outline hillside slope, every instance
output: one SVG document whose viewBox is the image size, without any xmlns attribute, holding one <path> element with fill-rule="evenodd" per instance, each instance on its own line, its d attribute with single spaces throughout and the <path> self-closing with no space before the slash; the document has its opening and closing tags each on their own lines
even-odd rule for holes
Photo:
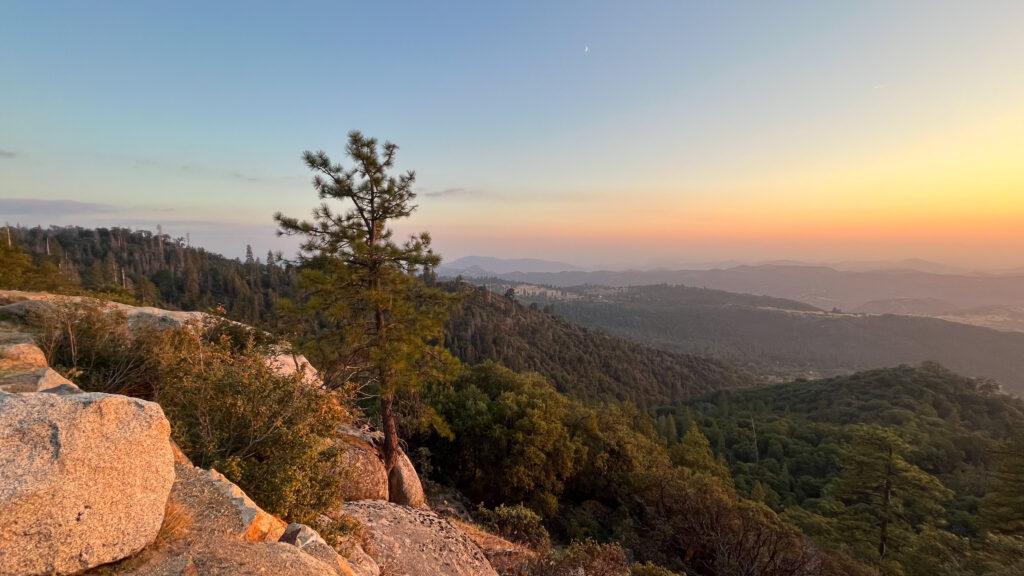
<svg viewBox="0 0 1024 576">
<path fill-rule="evenodd" d="M 559 391 L 586 398 L 611 398 L 647 403 L 671 401 L 714 390 L 749 386 L 756 382 L 752 376 L 722 361 L 654 349 L 594 330 L 590 330 L 495 294 L 482 287 L 471 289 L 464 287 L 465 301 L 454 313 L 446 328 L 446 347 L 462 361 L 471 364 L 492 360 L 518 372 L 535 371 L 549 379 Z"/>
<path fill-rule="evenodd" d="M 967 376 L 993 378 L 1014 394 L 1024 394 L 1024 335 L 922 317 L 827 313 L 799 303 L 787 305 L 785 300 L 750 297 L 697 288 L 663 285 L 631 288 L 603 293 L 600 297 L 583 296 L 577 299 L 537 300 L 542 304 L 552 304 L 556 312 L 568 320 L 668 351 L 714 357 L 733 363 L 757 374 L 781 378 L 833 376 L 872 368 L 935 361 Z"/>
<path fill-rule="evenodd" d="M 749 490 L 756 481 L 779 495 L 771 503 L 779 509 L 795 505 L 818 506 L 817 499 L 828 498 L 826 487 L 839 472 L 841 446 L 856 425 L 867 424 L 889 427 L 913 446 L 908 460 L 940 479 L 955 495 L 947 505 L 949 529 L 962 535 L 977 534 L 976 518 L 978 502 L 990 485 L 996 444 L 1024 431 L 1024 400 L 998 393 L 985 383 L 959 376 L 933 363 L 914 368 L 907 366 L 874 370 L 825 380 L 799 381 L 735 391 L 725 391 L 693 399 L 674 408 L 680 419 L 693 418 L 729 464 L 741 492 Z"/>
</svg>

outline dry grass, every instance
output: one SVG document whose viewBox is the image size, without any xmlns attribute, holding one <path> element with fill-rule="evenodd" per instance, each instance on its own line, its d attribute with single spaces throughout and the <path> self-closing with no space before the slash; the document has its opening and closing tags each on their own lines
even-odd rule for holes
<svg viewBox="0 0 1024 576">
<path fill-rule="evenodd" d="M 166 543 L 183 539 L 188 533 L 192 525 L 193 521 L 192 517 L 184 507 L 174 502 L 168 500 L 165 509 L 164 519 L 154 545 L 166 544 Z"/>
<path fill-rule="evenodd" d="M 524 576 L 536 573 L 536 567 L 543 555 L 525 545 L 514 543 L 490 532 L 479 525 L 455 519 L 449 517 L 450 521 L 463 531 L 481 548 L 489 562 L 498 574 L 502 576 Z"/>
<path fill-rule="evenodd" d="M 497 535 L 491 533 L 481 526 L 456 519 L 448 519 L 454 524 L 467 534 L 480 548 L 486 552 L 500 552 L 519 549 L 524 547 L 511 542 Z"/>
<path fill-rule="evenodd" d="M 358 518 L 339 511 L 331 517 L 331 527 L 316 526 L 321 535 L 339 554 L 347 559 L 351 557 L 354 548 L 359 547 L 368 554 L 374 554 L 366 529 Z"/>
</svg>

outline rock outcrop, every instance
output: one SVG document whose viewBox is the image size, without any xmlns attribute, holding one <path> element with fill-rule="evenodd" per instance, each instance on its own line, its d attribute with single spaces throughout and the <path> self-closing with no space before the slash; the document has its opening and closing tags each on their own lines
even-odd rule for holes
<svg viewBox="0 0 1024 576">
<path fill-rule="evenodd" d="M 284 376 L 292 376 L 297 373 L 301 373 L 303 382 L 312 387 L 321 387 L 323 384 L 315 368 L 312 367 L 304 356 L 296 353 L 278 349 L 267 360 L 268 365 L 279 375 Z"/>
<path fill-rule="evenodd" d="M 165 507 L 174 477 L 168 422 L 157 404 L 123 396 L 94 393 L 66 395 L 40 393 L 0 394 L 0 574 L 72 574 L 137 553 L 156 538 L 163 520 Z"/>
<path fill-rule="evenodd" d="M 374 559 L 366 553 L 358 543 L 351 543 L 343 550 L 346 559 L 355 576 L 380 576 L 381 572 L 380 568 Z"/>
<path fill-rule="evenodd" d="M 348 461 L 339 472 L 346 474 L 342 497 L 350 502 L 348 512 L 365 526 L 365 539 L 359 530 L 338 542 L 340 555 L 309 526 L 285 523 L 260 508 L 241 489 L 218 472 L 195 467 L 169 437 L 169 424 L 157 404 L 124 396 L 83 392 L 48 366 L 43 352 L 17 324 L 39 315 L 64 314 L 79 301 L 126 314 L 130 327 L 174 328 L 209 319 L 205 314 L 176 312 L 37 293 L 0 291 L 0 575 L 77 574 L 98 566 L 102 575 L 164 576 L 270 574 L 285 576 L 378 576 L 386 574 L 495 575 L 478 548 L 459 528 L 429 512 L 385 502 L 389 497 L 413 506 L 426 506 L 419 478 L 411 462 L 403 453 L 389 478 L 381 454 L 382 434 L 366 428 L 340 431 L 337 439 Z M 323 385 L 303 358 L 283 350 L 272 352 L 266 363 L 283 376 L 300 373 L 311 386 Z"/>
<path fill-rule="evenodd" d="M 229 509 L 231 517 L 237 517 L 241 526 L 240 536 L 245 540 L 252 541 L 275 541 L 285 532 L 286 524 L 274 516 L 264 511 L 258 506 L 236 485 L 215 470 L 202 470 L 201 474 L 208 476 L 207 483 L 215 488 L 231 504 Z"/>
<path fill-rule="evenodd" d="M 51 310 L 53 306 L 52 302 L 60 297 L 44 293 L 13 291 L 0 291 L 0 316 L 13 318 L 24 321 L 33 315 L 42 315 Z"/>
<path fill-rule="evenodd" d="M 389 500 L 389 478 L 385 467 L 380 455 L 374 446 L 366 441 L 364 437 L 350 433 L 343 430 L 339 435 L 337 442 L 342 451 L 343 457 L 342 467 L 345 480 L 342 485 L 340 497 L 345 501 L 372 500 Z"/>
<path fill-rule="evenodd" d="M 386 470 L 382 453 L 383 433 L 365 428 L 346 428 L 339 431 L 339 439 L 345 455 L 346 482 L 341 497 L 346 501 L 375 500 L 385 500 L 404 505 L 423 508 L 427 507 L 422 485 L 414 466 L 405 453 L 400 451 L 398 460 L 389 475 Z"/>
<path fill-rule="evenodd" d="M 295 546 L 305 553 L 323 562 L 331 567 L 338 576 L 355 576 L 355 572 L 346 560 L 339 555 L 332 547 L 327 544 L 315 530 L 303 524 L 289 524 L 279 541 Z"/>
<path fill-rule="evenodd" d="M 426 502 L 423 488 L 414 467 L 406 454 L 401 453 L 395 465 L 388 476 L 389 500 L 397 504 L 420 508 L 426 508 Z"/>
<path fill-rule="evenodd" d="M 214 322 L 227 322 L 239 326 L 244 325 L 202 312 L 194 311 L 174 311 L 151 307 L 141 307 L 80 296 L 61 296 L 39 292 L 0 290 L 0 318 L 9 317 L 26 323 L 31 316 L 44 317 L 59 309 L 60 305 L 89 303 L 107 312 L 118 312 L 124 314 L 129 328 L 134 331 L 145 329 L 163 330 L 180 328 L 188 324 L 209 325 Z M 317 372 L 303 355 L 293 353 L 288 346 L 278 346 L 266 362 L 279 375 L 290 376 L 301 372 L 303 381 L 312 387 L 323 386 Z M 49 384 L 54 387 L 60 384 Z"/>
<path fill-rule="evenodd" d="M 97 305 L 108 311 L 118 311 L 125 314 L 129 325 L 132 329 L 144 326 L 152 326 L 159 329 L 178 328 L 191 321 L 204 322 L 210 315 L 195 311 L 174 311 L 151 307 L 138 307 L 110 301 L 102 301 L 91 297 L 55 295 L 47 293 L 4 290 L 0 292 L 0 314 L 25 320 L 31 315 L 44 315 L 54 309 L 59 303 L 69 303 L 76 304 L 86 302 Z"/>
<path fill-rule="evenodd" d="M 366 576 L 354 571 L 345 572 L 348 564 L 328 547 L 314 530 L 308 528 L 292 539 L 284 538 L 287 526 L 277 518 L 258 507 L 240 488 L 215 471 L 195 467 L 180 458 L 174 467 L 176 476 L 168 501 L 168 510 L 174 510 L 180 530 L 112 570 L 116 575 L 150 576 L 193 574 L 208 576 L 233 576 L 243 574 L 262 574 L 288 576 Z"/>
<path fill-rule="evenodd" d="M 447 520 L 440 518 L 431 511 L 379 501 L 348 502 L 342 506 L 343 512 L 358 519 L 364 527 L 369 544 L 368 552 L 379 565 L 386 568 L 388 573 L 397 576 L 417 576 L 429 574 L 436 576 L 497 576 L 481 550 L 464 532 Z"/>
<path fill-rule="evenodd" d="M 0 326 L 0 391 L 12 393 L 37 392 L 57 388 L 62 386 L 76 388 L 74 384 L 49 367 L 42 351 L 32 340 L 30 336 L 16 330 Z"/>
<path fill-rule="evenodd" d="M 0 371 L 8 372 L 17 371 L 37 371 L 48 367 L 45 356 L 40 348 L 29 340 L 13 342 L 0 346 Z"/>
<path fill-rule="evenodd" d="M 246 575 L 289 576 L 336 576 L 336 572 L 325 563 L 303 552 L 295 546 L 278 542 L 257 543 L 218 538 L 215 546 L 208 546 L 195 553 L 181 550 L 157 550 L 149 551 L 139 558 L 130 560 L 125 565 L 113 568 L 113 573 L 118 576 L 239 576 Z"/>
</svg>

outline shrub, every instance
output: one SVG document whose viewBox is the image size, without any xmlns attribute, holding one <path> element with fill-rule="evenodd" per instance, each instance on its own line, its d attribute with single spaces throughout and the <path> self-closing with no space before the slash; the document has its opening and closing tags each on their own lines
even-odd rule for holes
<svg viewBox="0 0 1024 576">
<path fill-rule="evenodd" d="M 154 328 L 129 329 L 126 318 L 122 312 L 104 309 L 98 301 L 60 299 L 46 305 L 30 308 L 27 320 L 49 364 L 84 390 L 128 395 L 149 399 L 153 397 L 153 384 L 158 381 L 161 362 L 165 361 L 162 335 Z"/>
<path fill-rule="evenodd" d="M 625 553 L 618 543 L 600 544 L 592 540 L 573 542 L 560 558 L 556 560 L 548 573 L 554 576 L 575 576 L 581 574 L 588 576 L 631 576 Z"/>
<path fill-rule="evenodd" d="M 216 469 L 239 486 L 262 507 L 290 521 L 305 523 L 330 533 L 344 532 L 344 527 L 325 526 L 319 517 L 338 503 L 337 493 L 344 476 L 340 471 L 340 453 L 331 441 L 338 427 L 351 418 L 339 398 L 305 384 L 302 372 L 286 376 L 277 374 L 266 362 L 271 350 L 263 334 L 226 321 L 202 327 L 197 324 L 161 331 L 154 326 L 129 327 L 124 313 L 106 310 L 97 303 L 64 301 L 42 308 L 28 319 L 49 362 L 85 390 L 124 394 L 158 401 L 172 425 L 172 437 L 196 466 Z"/>
<path fill-rule="evenodd" d="M 543 525 L 541 517 L 532 510 L 520 504 L 509 506 L 502 504 L 491 511 L 480 504 L 477 510 L 477 519 L 495 533 L 511 541 L 528 545 L 537 549 L 547 549 L 550 544 L 549 534 Z"/>
<path fill-rule="evenodd" d="M 208 343 L 197 330 L 186 328 L 168 332 L 170 348 L 179 351 L 178 360 L 164 367 L 156 397 L 171 421 L 173 438 L 197 466 L 217 469 L 238 485 L 263 507 L 291 521 L 315 525 L 321 513 L 334 507 L 343 477 L 339 473 L 340 453 L 330 440 L 339 426 L 349 419 L 348 413 L 334 396 L 305 384 L 301 373 L 285 376 L 279 375 L 266 363 L 266 351 L 251 343 L 240 350 L 234 350 L 230 337 L 224 335 L 220 342 Z"/>
<path fill-rule="evenodd" d="M 552 518 L 558 510 L 557 497 L 562 493 L 584 450 L 578 440 L 572 437 L 564 423 L 571 403 L 540 376 L 519 374 L 489 362 L 465 369 L 451 386 L 433 386 L 424 396 L 448 425 L 453 438 L 437 438 L 429 447 L 436 463 L 437 480 L 454 485 L 475 501 L 491 506 L 503 503 L 523 503 L 543 516 Z"/>
<path fill-rule="evenodd" d="M 635 563 L 630 568 L 630 576 L 685 576 L 685 574 L 681 574 L 674 572 L 650 562 L 647 562 L 643 564 Z"/>
</svg>

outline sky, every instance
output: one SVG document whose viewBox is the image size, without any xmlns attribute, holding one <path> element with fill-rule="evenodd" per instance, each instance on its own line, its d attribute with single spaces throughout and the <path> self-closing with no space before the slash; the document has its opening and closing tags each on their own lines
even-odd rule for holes
<svg viewBox="0 0 1024 576">
<path fill-rule="evenodd" d="M 780 259 L 815 261 L 924 259 L 973 268 L 1024 267 L 1024 2 L 827 2 L 258 2 L 39 2 L 0 0 L 0 220 L 25 225 L 123 226 L 163 231 L 233 257 L 246 249 L 294 251 L 294 240 L 274 236 L 273 212 L 306 217 L 317 201 L 300 153 L 321 149 L 343 164 L 347 133 L 352 130 L 399 144 L 398 168 L 416 170 L 417 212 L 394 225 L 397 235 L 427 230 L 446 261 L 469 255 L 546 258 L 585 266 L 642 268 L 728 260 L 753 262 Z"/>
</svg>

